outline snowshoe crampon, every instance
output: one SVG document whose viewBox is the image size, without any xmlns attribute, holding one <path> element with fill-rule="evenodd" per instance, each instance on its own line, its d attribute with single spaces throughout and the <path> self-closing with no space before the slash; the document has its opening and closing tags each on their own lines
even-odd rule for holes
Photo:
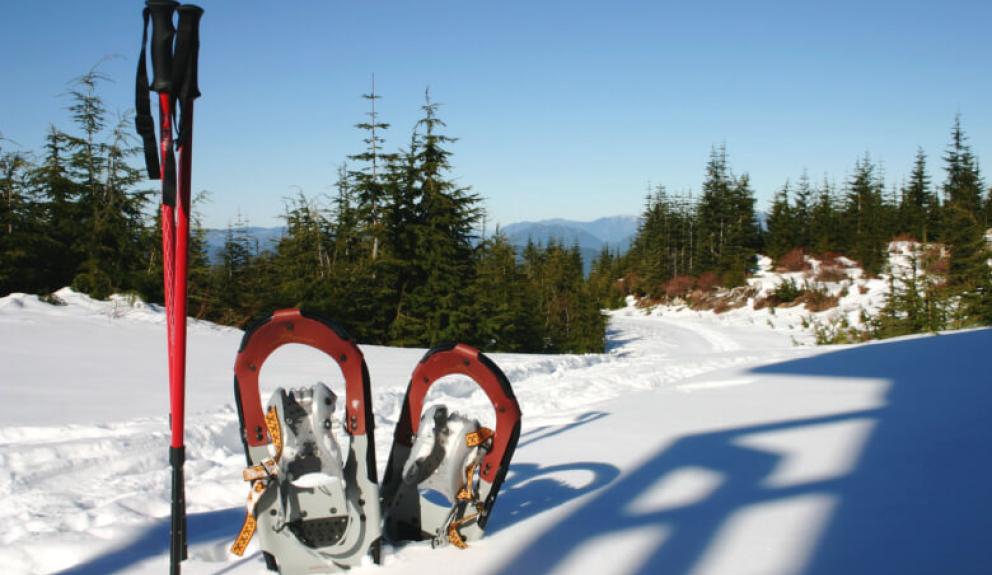
<svg viewBox="0 0 992 575">
<path fill-rule="evenodd" d="M 441 346 L 430 350 L 422 359 L 413 373 L 396 430 L 383 485 L 383 511 L 386 536 L 393 541 L 430 540 L 435 547 L 450 544 L 463 548 L 470 542 L 481 538 L 519 438 L 521 413 L 518 403 L 504 374 L 489 358 L 471 346 L 460 344 Z M 495 412 L 495 430 L 482 427 L 477 421 L 437 404 L 424 412 L 424 399 L 432 384 L 453 373 L 468 376 L 484 390 Z"/>
<path fill-rule="evenodd" d="M 315 315 L 294 309 L 278 311 L 246 332 L 235 363 L 235 390 L 248 465 L 243 477 L 251 486 L 245 523 L 231 551 L 241 555 L 254 534 L 270 568 L 287 575 L 331 572 L 360 564 L 368 553 L 378 563 L 381 531 L 380 502 L 374 451 L 373 423 L 368 371 L 361 351 L 342 329 Z M 308 389 L 276 390 L 264 412 L 259 395 L 259 374 L 266 359 L 278 348 L 289 343 L 304 344 L 324 352 L 338 364 L 344 375 L 346 396 L 343 428 L 349 439 L 347 461 L 343 461 L 332 431 L 337 397 L 321 382 Z"/>
</svg>

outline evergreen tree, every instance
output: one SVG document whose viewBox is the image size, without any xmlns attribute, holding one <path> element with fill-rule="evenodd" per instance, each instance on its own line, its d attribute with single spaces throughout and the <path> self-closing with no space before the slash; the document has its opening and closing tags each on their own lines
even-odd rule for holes
<svg viewBox="0 0 992 575">
<path fill-rule="evenodd" d="M 807 251 L 811 248 L 811 230 L 814 191 L 808 174 L 805 169 L 799 179 L 795 191 L 793 213 L 793 218 L 796 232 L 795 239 L 796 247 L 800 247 Z"/>
<path fill-rule="evenodd" d="M 639 230 L 632 245 L 632 257 L 637 260 L 636 268 L 641 285 L 636 288 L 653 297 L 659 297 L 663 291 L 663 285 L 671 275 L 669 262 L 671 231 L 670 227 L 672 208 L 669 202 L 666 191 L 663 186 L 659 186 L 653 196 L 647 196 L 647 204 L 639 226 Z"/>
<path fill-rule="evenodd" d="M 127 163 L 127 159 L 138 151 L 132 143 L 131 125 L 126 118 L 120 118 L 113 128 L 108 142 L 97 141 L 107 124 L 105 106 L 96 91 L 97 84 L 108 79 L 94 69 L 76 80 L 70 93 L 71 101 L 69 109 L 81 134 L 65 138 L 70 152 L 69 168 L 78 185 L 84 255 L 79 272 L 73 280 L 73 287 L 101 299 L 116 290 L 132 288 L 137 282 L 143 250 L 144 214 L 146 194 L 129 192 L 129 188 L 141 180 L 140 172 Z"/>
<path fill-rule="evenodd" d="M 50 291 L 69 285 L 77 273 L 83 258 L 83 216 L 79 202 L 80 189 L 70 178 L 68 170 L 67 147 L 67 136 L 51 125 L 46 136 L 44 153 L 40 164 L 34 168 L 29 176 L 30 185 L 40 204 L 41 216 L 46 232 L 44 236 L 45 240 L 37 253 L 38 259 L 45 262 L 44 268 L 40 271 L 39 290 Z"/>
<path fill-rule="evenodd" d="M 472 232 L 481 215 L 480 199 L 467 188 L 459 187 L 445 175 L 450 169 L 450 153 L 444 146 L 456 141 L 438 131 L 446 125 L 437 116 L 438 104 L 431 101 L 428 91 L 423 109 L 424 116 L 417 124 L 409 164 L 412 174 L 406 179 L 414 184 L 418 200 L 414 219 L 416 276 L 423 277 L 423 282 L 412 287 L 390 329 L 394 341 L 416 345 L 433 345 L 443 341 L 464 339 L 473 331 L 466 298 L 466 289 L 472 279 Z"/>
<path fill-rule="evenodd" d="M 496 235 L 482 242 L 478 250 L 473 283 L 470 288 L 474 328 L 471 341 L 484 350 L 503 351 L 533 351 L 541 348 L 540 326 L 537 322 L 538 316 L 533 313 L 539 306 L 536 292 L 529 290 L 526 278 L 517 263 L 515 252 L 507 237 L 497 229 Z"/>
<path fill-rule="evenodd" d="M 818 187 L 816 200 L 811 211 L 809 230 L 810 248 L 814 254 L 822 254 L 839 249 L 840 240 L 842 233 L 839 227 L 839 219 L 835 204 L 833 186 L 825 177 L 823 183 Z"/>
<path fill-rule="evenodd" d="M 960 124 L 960 118 L 956 118 L 952 131 L 952 141 L 944 157 L 947 176 L 943 188 L 946 203 L 943 212 L 943 226 L 942 239 L 949 251 L 948 286 L 954 294 L 962 298 L 961 318 L 980 314 L 981 292 L 988 280 L 987 249 L 984 237 L 984 228 L 981 222 L 984 218 L 981 203 L 981 192 L 983 186 L 976 160 L 966 142 L 966 138 Z"/>
<path fill-rule="evenodd" d="M 597 258 L 593 261 L 590 274 L 587 281 L 590 291 L 594 294 L 594 298 L 600 308 L 615 309 L 623 307 L 625 303 L 625 294 L 618 282 L 621 276 L 621 259 L 618 254 L 612 253 L 608 246 L 604 246 Z"/>
<path fill-rule="evenodd" d="M 926 243 L 934 240 L 937 209 L 937 199 L 931 188 L 930 179 L 926 171 L 926 156 L 922 149 L 918 149 L 909 182 L 903 188 L 899 211 L 899 232 L 911 234 L 918 241 Z"/>
<path fill-rule="evenodd" d="M 235 221 L 228 224 L 219 263 L 214 270 L 214 282 L 217 306 L 210 319 L 229 325 L 244 325 L 253 316 L 253 307 L 250 302 L 252 275 L 253 245 L 246 231 L 246 223 L 239 214 Z"/>
<path fill-rule="evenodd" d="M 885 238 L 881 187 L 881 183 L 876 176 L 876 168 L 866 153 L 864 158 L 857 161 L 854 174 L 848 184 L 848 189 L 845 201 L 844 213 L 847 240 L 845 251 L 860 263 L 867 274 L 876 275 L 880 272 L 885 260 L 886 236 Z"/>
<path fill-rule="evenodd" d="M 725 148 L 713 149 L 708 165 L 703 195 L 697 210 L 697 238 L 698 270 L 721 273 L 723 284 L 731 286 L 743 283 L 747 273 L 753 268 L 760 235 L 754 212 L 754 198 L 747 175 L 734 179 L 728 168 Z"/>
<path fill-rule="evenodd" d="M 354 183 L 352 188 L 357 202 L 357 215 L 363 235 L 367 237 L 369 257 L 374 262 L 378 257 L 383 234 L 383 214 L 386 195 L 382 179 L 382 171 L 386 164 L 395 160 L 395 155 L 382 153 L 382 148 L 385 141 L 381 134 L 391 126 L 380 120 L 375 107 L 376 103 L 381 97 L 375 93 L 375 84 L 373 75 L 371 92 L 362 96 L 370 103 L 369 121 L 358 123 L 355 127 L 364 131 L 366 135 L 363 141 L 367 147 L 362 153 L 349 156 L 349 160 L 358 161 L 363 165 L 360 169 L 349 174 Z"/>
<path fill-rule="evenodd" d="M 925 289 L 925 279 L 921 276 L 918 251 L 914 251 L 909 260 L 909 268 L 905 270 L 891 269 L 888 280 L 889 288 L 886 304 L 882 310 L 879 325 L 879 337 L 886 338 L 922 332 L 929 327 L 926 305 Z"/>
<path fill-rule="evenodd" d="M 789 202 L 790 187 L 788 180 L 781 189 L 776 193 L 767 217 L 767 231 L 765 239 L 765 250 L 768 256 L 775 260 L 779 259 L 799 244 L 797 236 L 798 226 L 797 217 Z"/>
<path fill-rule="evenodd" d="M 276 271 L 281 280 L 278 285 L 279 300 L 289 306 L 302 306 L 315 301 L 321 283 L 327 281 L 331 267 L 331 257 L 327 239 L 328 222 L 314 200 L 308 198 L 301 192 L 296 198 L 288 201 L 284 217 L 287 231 L 277 244 L 273 261 Z"/>
<path fill-rule="evenodd" d="M 30 193 L 28 179 L 32 167 L 24 153 L 17 151 L 5 151 L 2 146 L 4 140 L 0 136 L 0 296 L 15 291 L 34 292 L 47 287 L 42 271 L 44 267 L 34 260 L 43 244 L 42 221 L 38 203 Z"/>
<path fill-rule="evenodd" d="M 697 247 L 697 260 L 700 271 L 715 271 L 720 270 L 728 233 L 730 213 L 730 200 L 732 183 L 727 164 L 726 150 L 722 147 L 713 149 L 706 167 L 706 177 L 703 187 L 703 195 L 698 206 Z"/>
</svg>

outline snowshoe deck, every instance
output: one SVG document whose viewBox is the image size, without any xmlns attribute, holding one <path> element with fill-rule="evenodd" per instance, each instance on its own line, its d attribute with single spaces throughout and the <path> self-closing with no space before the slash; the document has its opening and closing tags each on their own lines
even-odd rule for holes
<svg viewBox="0 0 992 575">
<path fill-rule="evenodd" d="M 244 475 L 251 485 L 246 522 L 232 550 L 241 555 L 254 533 L 269 565 L 284 574 L 332 572 L 360 564 L 369 552 L 378 563 L 381 523 L 368 370 L 360 350 L 341 328 L 318 316 L 292 309 L 278 311 L 246 332 L 235 363 L 235 389 L 248 467 Z M 336 395 L 321 382 L 308 389 L 289 390 L 277 389 L 264 413 L 260 404 L 258 377 L 264 362 L 278 348 L 289 343 L 299 343 L 321 350 L 333 359 L 343 371 L 346 391 L 345 418 L 342 427 L 349 436 L 348 460 L 344 462 L 332 433 Z"/>
<path fill-rule="evenodd" d="M 383 484 L 384 533 L 393 541 L 414 540 L 430 540 L 434 546 L 452 544 L 461 548 L 482 536 L 517 443 L 520 431 L 520 408 L 506 377 L 490 359 L 478 350 L 465 344 L 438 346 L 426 353 L 413 373 L 396 430 Z M 453 374 L 467 375 L 487 393 L 497 418 L 495 431 L 482 427 L 478 421 L 449 410 L 445 405 L 434 406 L 423 412 L 424 399 L 432 384 L 443 377 Z"/>
</svg>

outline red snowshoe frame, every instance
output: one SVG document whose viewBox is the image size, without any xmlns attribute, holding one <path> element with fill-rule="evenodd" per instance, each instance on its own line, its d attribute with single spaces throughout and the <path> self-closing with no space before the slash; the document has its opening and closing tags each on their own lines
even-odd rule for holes
<svg viewBox="0 0 992 575">
<path fill-rule="evenodd" d="M 235 363 L 235 394 L 248 466 L 245 480 L 251 480 L 253 493 L 249 500 L 249 516 L 234 548 L 242 552 L 258 526 L 259 542 L 269 568 L 287 573 L 304 573 L 333 564 L 343 568 L 361 564 L 362 557 L 371 552 L 374 562 L 379 563 L 381 529 L 379 495 L 369 374 L 362 352 L 344 330 L 333 322 L 312 313 L 295 309 L 283 309 L 249 327 L 244 336 Z M 320 350 L 332 358 L 341 369 L 345 382 L 345 419 L 343 426 L 350 438 L 347 460 L 343 470 L 351 514 L 347 528 L 356 532 L 344 539 L 348 547 L 319 547 L 292 538 L 278 522 L 288 520 L 278 516 L 276 502 L 282 478 L 278 476 L 278 456 L 282 451 L 281 424 L 275 411 L 271 412 L 269 421 L 263 411 L 259 388 L 259 374 L 264 363 L 278 348 L 291 343 L 302 344 Z M 340 516 L 327 521 L 344 521 Z M 314 522 L 319 530 L 325 527 Z"/>
<path fill-rule="evenodd" d="M 521 411 L 509 382 L 497 365 L 478 349 L 465 344 L 446 344 L 430 349 L 420 361 L 412 376 L 396 430 L 383 484 L 383 510 L 385 518 L 385 531 L 392 540 L 415 540 L 434 539 L 436 544 L 444 544 L 445 533 L 437 533 L 437 520 L 427 516 L 429 503 L 417 493 L 416 486 L 403 484 L 402 469 L 410 454 L 421 420 L 425 397 L 433 383 L 448 375 L 459 374 L 467 376 L 476 382 L 487 395 L 495 411 L 496 426 L 491 438 L 491 443 L 479 466 L 478 515 L 465 528 L 461 538 L 456 535 L 450 542 L 462 547 L 455 539 L 473 540 L 481 537 L 506 474 L 519 437 L 521 424 Z M 474 511 L 462 503 L 455 502 L 455 515 L 466 515 Z M 451 513 L 448 509 L 446 513 L 450 521 Z"/>
</svg>

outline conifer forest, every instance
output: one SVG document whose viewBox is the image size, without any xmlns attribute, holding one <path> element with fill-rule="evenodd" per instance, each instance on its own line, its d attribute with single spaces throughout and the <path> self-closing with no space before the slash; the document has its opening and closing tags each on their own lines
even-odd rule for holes
<svg viewBox="0 0 992 575">
<path fill-rule="evenodd" d="M 465 341 L 488 351 L 601 353 L 605 346 L 606 319 L 601 309 L 621 307 L 631 294 L 645 303 L 683 297 L 689 292 L 744 285 L 761 252 L 785 267 L 798 256 L 845 257 L 856 260 L 870 276 L 885 272 L 887 242 L 899 238 L 918 241 L 918 273 L 892 281 L 890 302 L 872 325 L 873 338 L 992 323 L 992 278 L 986 234 L 992 220 L 992 190 L 986 187 L 960 118 L 950 119 L 948 144 L 939 159 L 917 152 L 908 181 L 892 184 L 868 154 L 853 158 L 852 172 L 841 180 L 802 173 L 785 181 L 768 207 L 758 206 L 747 173 L 733 171 L 728 150 L 714 146 L 705 165 L 699 193 L 673 193 L 658 185 L 647 195 L 638 233 L 626 254 L 604 249 L 585 275 L 579 247 L 553 241 L 517 248 L 497 229 L 486 225 L 484 201 L 468 186 L 459 185 L 442 108 L 426 94 L 419 121 L 403 147 L 386 149 L 389 124 L 373 111 L 356 123 L 354 154 L 341 159 L 333 194 L 328 197 L 289 198 L 283 215 L 287 232 L 272 246 L 259 246 L 245 231 L 246 222 L 232 221 L 219 257 L 208 258 L 202 225 L 194 229 L 189 262 L 189 315 L 240 328 L 271 309 L 302 306 L 336 318 L 361 343 L 427 347 L 445 341 Z M 158 197 L 143 181 L 132 116 L 112 117 L 99 94 L 106 77 L 93 70 L 71 84 L 68 127 L 49 126 L 42 149 L 27 150 L 0 138 L 0 296 L 12 292 L 49 293 L 67 285 L 98 298 L 128 292 L 154 303 L 163 301 Z M 364 95 L 372 105 L 378 94 Z"/>
</svg>

